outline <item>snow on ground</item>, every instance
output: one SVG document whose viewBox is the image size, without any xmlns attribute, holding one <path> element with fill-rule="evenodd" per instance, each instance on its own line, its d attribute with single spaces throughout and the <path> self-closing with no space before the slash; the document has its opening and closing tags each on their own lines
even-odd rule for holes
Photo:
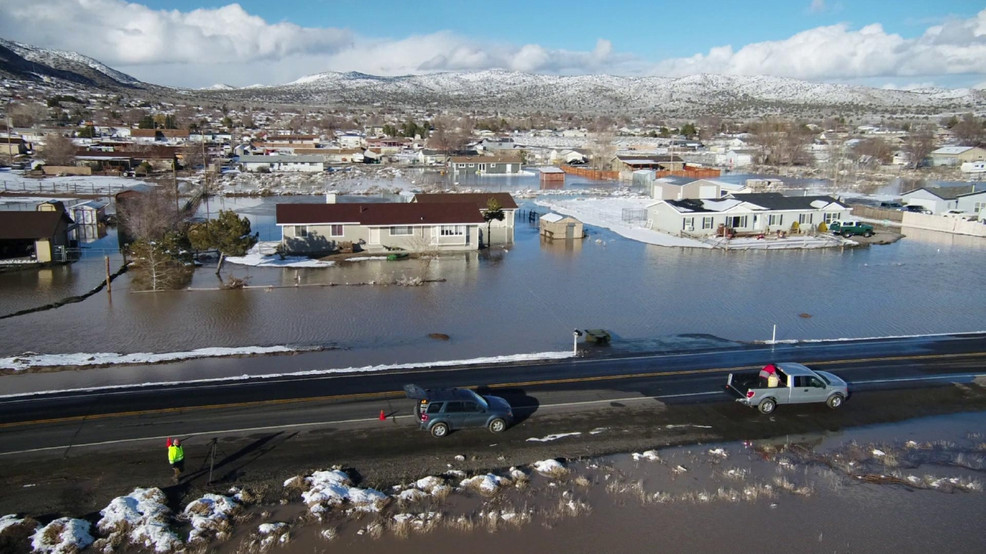
<svg viewBox="0 0 986 554">
<path fill-rule="evenodd" d="M 491 473 L 481 475 L 477 475 L 460 481 L 459 486 L 465 489 L 475 489 L 486 495 L 491 495 L 495 493 L 502 487 L 510 484 L 510 480 Z"/>
<path fill-rule="evenodd" d="M 390 498 L 386 494 L 374 489 L 364 489 L 355 487 L 349 476 L 343 471 L 336 469 L 327 471 L 317 471 L 301 480 L 294 478 L 285 482 L 285 487 L 295 487 L 300 486 L 306 488 L 301 494 L 302 498 L 312 514 L 321 515 L 330 511 L 334 507 L 343 507 L 362 512 L 380 512 Z"/>
<path fill-rule="evenodd" d="M 303 256 L 280 256 L 274 252 L 277 242 L 258 242 L 243 256 L 229 256 L 224 259 L 233 264 L 262 267 L 297 268 L 321 268 L 334 266 L 336 262 L 313 259 Z"/>
<path fill-rule="evenodd" d="M 560 214 L 574 217 L 585 224 L 608 229 L 626 238 L 644 243 L 667 247 L 718 248 L 733 250 L 824 248 L 857 243 L 829 235 L 789 235 L 784 238 L 772 237 L 760 239 L 755 237 L 715 238 L 700 240 L 675 236 L 645 228 L 643 222 L 629 223 L 623 219 L 624 210 L 643 210 L 656 201 L 651 197 L 609 197 L 568 199 L 541 197 L 534 203 Z"/>
<path fill-rule="evenodd" d="M 188 352 L 157 354 L 58 354 L 42 355 L 28 353 L 19 357 L 7 358 L 0 358 L 0 369 L 26 369 L 30 367 L 84 366 L 106 365 L 112 363 L 145 364 L 201 357 L 263 354 L 305 351 L 302 349 L 275 346 L 270 347 L 220 348 L 201 349 Z M 508 355 L 477 358 L 465 360 L 452 360 L 330 369 L 310 370 L 298 372 L 191 380 L 185 380 L 180 383 L 196 383 L 290 376 L 311 376 L 344 373 L 355 373 L 385 371 L 395 369 L 410 369 L 422 367 L 446 367 L 517 362 L 535 360 L 561 359 L 573 357 L 572 351 Z M 102 387 L 85 387 L 89 391 L 157 384 L 171 384 L 176 382 L 162 380 L 124 385 L 118 385 Z M 107 360 L 128 359 L 132 356 L 132 361 L 106 362 L 95 362 L 105 356 Z M 210 356 L 192 356 L 202 351 L 207 352 L 216 351 L 221 352 Z M 72 389 L 42 391 L 46 393 L 68 392 Z M 0 395 L 1 398 L 20 395 Z"/>
<path fill-rule="evenodd" d="M 266 347 L 255 346 L 251 347 L 218 347 L 204 348 L 183 352 L 122 354 L 118 353 L 79 353 L 57 354 L 39 354 L 31 352 L 24 353 L 19 356 L 0 358 L 0 369 L 24 370 L 33 368 L 60 367 L 66 366 L 77 367 L 116 365 L 153 364 L 200 358 L 292 353 L 301 351 L 299 349 L 282 346 L 272 346 Z"/>
<path fill-rule="evenodd" d="M 169 527 L 172 514 L 167 505 L 167 496 L 158 488 L 135 488 L 130 494 L 113 499 L 107 507 L 100 511 L 102 517 L 97 524 L 97 529 L 107 537 L 99 541 L 100 545 L 116 544 L 123 542 L 152 549 L 157 552 L 167 552 L 180 549 L 182 545 L 181 540 Z"/>
<path fill-rule="evenodd" d="M 608 229 L 624 237 L 642 242 L 662 246 L 677 247 L 711 248 L 711 246 L 697 240 L 674 236 L 658 232 L 625 222 L 623 216 L 623 209 L 642 210 L 656 201 L 651 197 L 606 197 L 604 198 L 579 198 L 573 199 L 549 198 L 540 198 L 534 203 L 560 214 L 575 217 L 585 224 Z"/>
<path fill-rule="evenodd" d="M 533 469 L 540 474 L 545 476 L 557 478 L 567 474 L 568 470 L 561 462 L 556 459 L 548 459 L 546 460 L 538 461 L 533 464 Z"/>
<path fill-rule="evenodd" d="M 525 440 L 532 442 L 548 442 L 556 440 L 563 438 L 581 435 L 581 432 L 571 432 L 567 433 L 561 433 L 551 434 L 540 438 L 532 437 Z"/>
<path fill-rule="evenodd" d="M 78 552 L 88 547 L 94 540 L 90 533 L 90 523 L 82 519 L 63 517 L 54 520 L 47 525 L 38 529 L 31 539 L 31 545 L 34 552 L 58 554 L 66 554 Z"/>
<path fill-rule="evenodd" d="M 231 498 L 225 496 L 213 494 L 208 494 L 188 504 L 184 511 L 184 515 L 190 518 L 192 526 L 188 539 L 188 543 L 207 542 L 212 539 L 223 540 L 228 538 L 232 529 L 231 518 L 241 510 L 241 506 Z"/>
</svg>

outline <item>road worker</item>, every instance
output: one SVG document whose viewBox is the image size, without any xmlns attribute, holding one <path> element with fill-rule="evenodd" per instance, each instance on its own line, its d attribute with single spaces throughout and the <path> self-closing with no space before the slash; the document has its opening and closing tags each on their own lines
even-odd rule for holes
<svg viewBox="0 0 986 554">
<path fill-rule="evenodd" d="M 180 439 L 169 439 L 168 446 L 168 456 L 169 462 L 174 472 L 173 480 L 177 484 L 184 469 L 184 454 Z"/>
</svg>

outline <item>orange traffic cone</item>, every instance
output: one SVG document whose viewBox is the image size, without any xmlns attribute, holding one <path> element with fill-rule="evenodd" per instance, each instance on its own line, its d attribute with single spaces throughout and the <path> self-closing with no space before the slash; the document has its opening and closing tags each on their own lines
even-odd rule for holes
<svg viewBox="0 0 986 554">
<path fill-rule="evenodd" d="M 381 410 L 379 415 L 379 419 L 380 421 L 384 421 L 386 420 L 386 416 L 384 410 Z"/>
</svg>

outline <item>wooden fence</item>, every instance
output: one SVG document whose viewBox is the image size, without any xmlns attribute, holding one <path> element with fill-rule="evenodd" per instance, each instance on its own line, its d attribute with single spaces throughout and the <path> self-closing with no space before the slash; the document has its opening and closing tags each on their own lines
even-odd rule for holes
<svg viewBox="0 0 986 554">
<path fill-rule="evenodd" d="M 586 168 L 576 167 L 568 165 L 561 165 L 561 169 L 567 174 L 575 175 L 594 180 L 619 180 L 619 172 L 613 171 L 605 171 Z"/>
</svg>

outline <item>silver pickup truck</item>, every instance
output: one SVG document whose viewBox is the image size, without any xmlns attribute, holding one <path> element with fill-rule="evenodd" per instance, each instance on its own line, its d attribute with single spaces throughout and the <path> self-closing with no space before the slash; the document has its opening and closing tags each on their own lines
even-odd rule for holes
<svg viewBox="0 0 986 554">
<path fill-rule="evenodd" d="M 785 362 L 773 364 L 777 377 L 776 386 L 770 387 L 759 372 L 732 373 L 728 376 L 726 389 L 738 395 L 737 401 L 751 407 L 757 407 L 761 413 L 767 414 L 772 413 L 778 404 L 813 403 L 824 402 L 833 409 L 839 407 L 848 395 L 848 386 L 845 381 L 831 373 L 813 370 L 800 363 Z"/>
</svg>

